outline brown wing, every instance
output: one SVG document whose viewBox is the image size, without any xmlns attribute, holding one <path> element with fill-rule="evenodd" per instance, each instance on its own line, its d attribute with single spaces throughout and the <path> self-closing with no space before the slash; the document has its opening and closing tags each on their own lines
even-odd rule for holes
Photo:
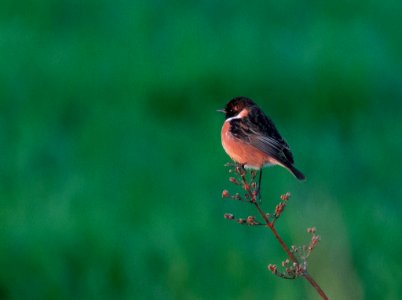
<svg viewBox="0 0 402 300">
<path fill-rule="evenodd" d="M 286 166 L 290 166 L 294 163 L 293 156 L 288 145 L 279 133 L 272 121 L 256 106 L 251 108 L 247 118 L 237 119 L 231 120 L 231 130 L 233 135 L 263 152 L 271 156 Z"/>
</svg>

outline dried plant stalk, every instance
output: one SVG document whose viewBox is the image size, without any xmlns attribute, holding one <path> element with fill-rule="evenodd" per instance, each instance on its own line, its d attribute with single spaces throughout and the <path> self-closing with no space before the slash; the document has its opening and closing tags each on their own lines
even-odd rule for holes
<svg viewBox="0 0 402 300">
<path fill-rule="evenodd" d="M 275 227 L 275 223 L 282 214 L 287 206 L 290 198 L 290 192 L 280 196 L 281 200 L 276 206 L 272 214 L 264 212 L 261 206 L 261 192 L 259 184 L 256 180 L 258 174 L 254 170 L 247 172 L 242 165 L 234 163 L 230 163 L 225 166 L 229 167 L 230 176 L 229 181 L 234 184 L 241 187 L 245 194 L 236 193 L 231 195 L 227 189 L 222 192 L 222 198 L 226 198 L 252 204 L 257 210 L 263 221 L 259 221 L 255 216 L 250 216 L 243 218 L 236 218 L 233 214 L 227 213 L 223 216 L 229 220 L 234 220 L 240 224 L 252 226 L 262 225 L 270 229 L 282 248 L 286 253 L 288 258 L 281 263 L 280 270 L 276 264 L 272 264 L 268 265 L 268 269 L 275 275 L 281 278 L 288 279 L 295 279 L 299 277 L 305 278 L 321 297 L 323 299 L 328 299 L 328 297 L 311 275 L 307 272 L 307 260 L 311 253 L 318 244 L 320 236 L 316 235 L 316 227 L 308 228 L 307 231 L 312 236 L 308 246 L 304 245 L 299 247 L 293 245 L 289 248 L 277 231 Z"/>
</svg>

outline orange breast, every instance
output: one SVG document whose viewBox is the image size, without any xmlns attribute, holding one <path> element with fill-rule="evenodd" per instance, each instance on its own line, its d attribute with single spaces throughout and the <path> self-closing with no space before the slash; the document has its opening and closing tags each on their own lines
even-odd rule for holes
<svg viewBox="0 0 402 300">
<path fill-rule="evenodd" d="M 248 144 L 243 142 L 232 135 L 229 130 L 230 129 L 230 125 L 229 121 L 225 121 L 221 133 L 222 145 L 227 154 L 236 162 L 243 164 L 250 168 L 259 169 L 267 165 L 279 164 L 276 160 L 265 153 L 252 146 Z"/>
</svg>

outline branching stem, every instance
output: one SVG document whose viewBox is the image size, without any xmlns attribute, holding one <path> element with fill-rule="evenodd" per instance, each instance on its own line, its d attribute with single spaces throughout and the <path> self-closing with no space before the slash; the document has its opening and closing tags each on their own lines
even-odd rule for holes
<svg viewBox="0 0 402 300">
<path fill-rule="evenodd" d="M 300 264 L 298 260 L 294 254 L 290 250 L 278 233 L 274 225 L 276 220 L 280 216 L 276 216 L 271 222 L 266 214 L 265 214 L 257 200 L 260 196 L 260 186 L 261 182 L 259 179 L 259 184 L 257 188 L 253 191 L 250 189 L 250 185 L 247 181 L 245 169 L 241 166 L 237 166 L 236 169 L 242 180 L 242 184 L 243 188 L 249 196 L 250 201 L 256 208 L 263 219 L 266 225 L 271 231 L 291 261 L 292 261 L 299 266 Z M 328 299 L 328 297 L 315 280 L 311 276 L 308 272 L 306 268 L 303 268 L 301 275 L 309 282 L 311 286 L 315 289 L 322 299 Z"/>
</svg>

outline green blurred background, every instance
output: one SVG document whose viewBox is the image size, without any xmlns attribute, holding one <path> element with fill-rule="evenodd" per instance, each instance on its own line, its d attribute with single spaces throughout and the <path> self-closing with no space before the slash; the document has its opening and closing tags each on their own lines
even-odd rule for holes
<svg viewBox="0 0 402 300">
<path fill-rule="evenodd" d="M 297 166 L 307 175 L 307 181 L 300 183 L 282 168 L 270 168 L 264 173 L 264 209 L 272 210 L 283 192 L 290 191 L 293 195 L 289 207 L 276 227 L 288 243 L 308 243 L 307 227 L 315 225 L 323 239 L 308 263 L 311 274 L 333 299 L 400 299 L 402 295 L 401 182 L 402 40 L 401 1 L 297 1 L 265 2 L 204 1 L 191 4 L 185 1 L 98 1 L 2 0 L 0 14 L 0 299 L 317 299 L 316 294 L 305 280 L 287 281 L 274 277 L 265 267 L 270 263 L 279 263 L 286 257 L 267 229 L 241 226 L 223 219 L 223 213 L 231 212 L 244 217 L 255 212 L 245 204 L 220 199 L 224 187 L 234 192 L 223 164 L 229 161 L 220 144 L 220 132 L 223 116 L 215 112 L 234 96 L 244 95 L 253 98 L 273 119 L 293 150 Z"/>
</svg>

